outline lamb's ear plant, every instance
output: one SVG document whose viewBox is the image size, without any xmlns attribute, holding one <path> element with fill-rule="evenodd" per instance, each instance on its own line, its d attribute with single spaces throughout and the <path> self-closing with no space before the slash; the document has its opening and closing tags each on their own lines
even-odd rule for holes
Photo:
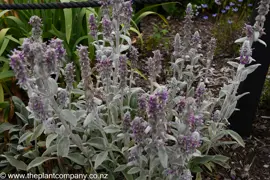
<svg viewBox="0 0 270 180">
<path fill-rule="evenodd" d="M 31 145 L 29 150 L 37 152 L 26 161 L 22 162 L 25 157 L 13 152 L 3 155 L 10 165 L 23 171 L 38 172 L 49 172 L 49 168 L 44 168 L 44 163 L 50 161 L 56 161 L 57 165 L 52 166 L 53 172 L 62 173 L 70 172 L 72 167 L 76 168 L 79 172 L 90 173 L 104 172 L 109 174 L 109 178 L 142 179 L 165 179 L 169 180 L 180 179 L 191 180 L 196 172 L 198 180 L 204 166 L 209 168 L 216 164 L 228 167 L 226 163 L 228 158 L 217 153 L 217 146 L 226 146 L 237 143 L 244 147 L 244 142 L 238 134 L 227 129 L 228 119 L 235 109 L 237 100 L 247 93 L 237 96 L 238 85 L 259 65 L 243 66 L 251 61 L 251 41 L 257 41 L 262 32 L 263 22 L 257 23 L 251 35 L 240 40 L 244 41 L 239 63 L 230 63 L 238 69 L 233 81 L 228 82 L 221 91 L 219 96 L 215 97 L 207 87 L 216 39 L 210 39 L 209 50 L 205 58 L 199 52 L 201 42 L 199 32 L 193 32 L 192 24 L 193 12 L 191 3 L 187 7 L 184 27 L 186 31 L 182 42 L 179 33 L 175 37 L 172 58 L 172 75 L 166 83 L 158 84 L 157 79 L 162 71 L 162 53 L 158 50 L 153 51 L 153 57 L 148 58 L 148 87 L 137 87 L 133 79 L 138 59 L 138 50 L 132 46 L 128 32 L 130 25 L 132 10 L 130 1 L 112 1 L 102 1 L 102 18 L 100 22 L 91 14 L 89 18 L 90 32 L 95 41 L 93 43 L 96 49 L 96 66 L 91 69 L 88 47 L 80 45 L 77 50 L 81 67 L 81 82 L 74 88 L 74 67 L 72 63 L 66 64 L 65 59 L 66 52 L 60 39 L 54 39 L 46 43 L 41 40 L 42 24 L 40 17 L 34 16 L 29 21 L 33 28 L 31 37 L 25 39 L 20 50 L 14 50 L 10 57 L 10 65 L 14 71 L 20 87 L 27 91 L 29 98 L 29 102 L 26 108 L 29 112 L 24 111 L 16 114 L 26 123 L 33 122 L 34 129 L 25 131 L 20 137 L 17 148 L 22 146 Z M 57 80 L 63 75 L 66 82 L 65 87 L 58 87 Z M 226 142 L 219 140 L 225 136 L 231 136 L 235 141 Z M 97 81 L 92 81 L 91 74 L 97 74 Z M 4 130 L 12 129 L 5 124 L 0 126 Z M 102 26 L 102 33 L 97 29 L 99 22 Z M 128 59 L 131 69 L 127 66 Z"/>
</svg>

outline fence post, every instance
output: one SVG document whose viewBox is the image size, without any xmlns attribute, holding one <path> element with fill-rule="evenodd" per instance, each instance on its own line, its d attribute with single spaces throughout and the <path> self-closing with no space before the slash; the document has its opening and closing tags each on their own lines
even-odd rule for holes
<svg viewBox="0 0 270 180">
<path fill-rule="evenodd" d="M 265 26 L 264 24 L 266 34 L 261 37 L 262 40 L 266 42 L 268 46 L 266 47 L 260 43 L 256 42 L 254 43 L 253 48 L 254 48 L 252 57 L 257 61 L 252 63 L 250 65 L 257 63 L 261 64 L 253 73 L 249 74 L 246 80 L 240 84 L 238 94 L 241 94 L 245 92 L 249 92 L 251 93 L 241 98 L 238 102 L 237 107 L 241 111 L 237 111 L 233 113 L 229 120 L 231 124 L 231 129 L 239 133 L 243 137 L 247 137 L 251 135 L 252 129 L 252 125 L 253 121 L 256 117 L 257 110 L 262 92 L 267 73 L 269 68 L 270 60 L 270 13 L 266 17 Z M 251 23 L 254 24 L 257 12 L 253 12 L 252 18 L 254 22 Z M 254 8 L 254 11 L 258 10 Z"/>
</svg>

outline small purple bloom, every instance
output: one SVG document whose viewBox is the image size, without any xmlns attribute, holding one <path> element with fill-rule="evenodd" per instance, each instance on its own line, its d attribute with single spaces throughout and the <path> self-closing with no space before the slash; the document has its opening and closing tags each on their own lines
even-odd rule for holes
<svg viewBox="0 0 270 180">
<path fill-rule="evenodd" d="M 217 15 L 217 13 L 213 14 L 212 13 L 212 17 L 216 17 Z"/>
<path fill-rule="evenodd" d="M 238 0 L 238 2 L 243 2 L 243 0 Z"/>
<path fill-rule="evenodd" d="M 203 19 L 207 20 L 208 18 L 208 16 L 203 16 Z"/>
<path fill-rule="evenodd" d="M 253 4 L 249 4 L 246 6 L 251 7 L 253 6 Z"/>
<path fill-rule="evenodd" d="M 225 12 L 226 14 L 226 10 L 223 9 L 223 10 L 220 11 L 224 14 Z"/>
<path fill-rule="evenodd" d="M 236 3 L 230 2 L 230 6 L 234 6 L 235 4 Z"/>
<path fill-rule="evenodd" d="M 232 20 L 228 20 L 228 24 L 232 24 L 233 23 Z"/>
<path fill-rule="evenodd" d="M 228 10 L 230 9 L 230 6 L 226 6 L 225 9 Z"/>
<path fill-rule="evenodd" d="M 14 72 L 16 77 L 18 80 L 18 84 L 19 84 L 21 88 L 25 89 L 27 88 L 28 80 L 28 76 L 26 66 L 23 55 L 24 54 L 20 51 L 15 50 L 11 56 L 10 57 L 10 65 Z"/>
<path fill-rule="evenodd" d="M 238 4 L 236 5 L 240 7 L 241 5 L 242 4 Z"/>
<path fill-rule="evenodd" d="M 233 12 L 237 12 L 238 10 L 238 8 L 236 7 L 232 9 Z"/>
<path fill-rule="evenodd" d="M 202 8 L 208 8 L 208 5 L 206 4 L 201 4 Z"/>
</svg>

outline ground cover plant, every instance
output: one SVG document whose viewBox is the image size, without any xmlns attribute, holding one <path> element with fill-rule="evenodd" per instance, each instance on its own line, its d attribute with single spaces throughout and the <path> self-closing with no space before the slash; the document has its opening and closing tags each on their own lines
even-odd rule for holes
<svg viewBox="0 0 270 180">
<path fill-rule="evenodd" d="M 0 127 L 1 133 L 6 131 L 8 135 L 3 144 L 1 165 L 5 172 L 64 173 L 78 172 L 87 173 L 108 173 L 110 179 L 190 179 L 194 178 L 201 179 L 201 172 L 206 168 L 210 169 L 218 165 L 227 167 L 227 157 L 219 153 L 219 148 L 224 148 L 232 144 L 245 145 L 239 134 L 227 129 L 228 119 L 235 109 L 237 100 L 248 93 L 237 95 L 237 89 L 239 84 L 260 65 L 245 66 L 252 62 L 252 43 L 257 41 L 264 43 L 259 38 L 263 33 L 263 27 L 264 17 L 267 13 L 268 1 L 262 1 L 259 10 L 260 14 L 254 27 L 249 25 L 245 27 L 247 31 L 246 37 L 240 39 L 235 42 L 243 43 L 240 50 L 239 62 L 228 62 L 236 70 L 232 80 L 225 84 L 217 97 L 207 89 L 208 79 L 211 74 L 210 66 L 213 59 L 216 42 L 214 38 L 209 39 L 207 56 L 203 57 L 198 51 L 202 47 L 199 32 L 193 30 L 193 21 L 194 13 L 191 3 L 187 5 L 184 26 L 185 32 L 184 36 L 175 35 L 174 49 L 171 55 L 171 70 L 166 82 L 158 83 L 158 79 L 163 70 L 162 65 L 162 55 L 159 50 L 153 50 L 153 56 L 147 59 L 148 72 L 145 86 L 138 86 L 134 81 L 134 77 L 137 72 L 138 52 L 132 45 L 128 32 L 132 13 L 131 2 L 116 1 L 110 2 L 104 0 L 102 8 L 102 17 L 99 23 L 94 14 L 90 14 L 89 20 L 90 36 L 94 39 L 95 53 L 95 67 L 91 68 L 88 47 L 81 45 L 77 46 L 77 52 L 79 59 L 81 71 L 81 83 L 74 87 L 75 71 L 74 64 L 65 62 L 66 52 L 61 39 L 53 39 L 47 42 L 42 41 L 42 20 L 36 16 L 31 17 L 29 22 L 32 26 L 32 37 L 24 39 L 21 49 L 14 50 L 10 57 L 10 65 L 14 71 L 19 85 L 28 93 L 29 101 L 27 105 L 13 96 L 18 122 L 17 126 L 4 122 Z M 56 83 L 60 77 L 65 79 L 65 85 Z M 232 141 L 224 141 L 223 137 L 231 136 Z M 97 28 L 100 22 L 102 26 L 102 32 Z"/>
</svg>

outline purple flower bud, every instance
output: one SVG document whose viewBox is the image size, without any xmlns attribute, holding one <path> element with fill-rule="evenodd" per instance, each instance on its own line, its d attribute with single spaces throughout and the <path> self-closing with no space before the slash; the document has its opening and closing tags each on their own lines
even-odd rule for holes
<svg viewBox="0 0 270 180">
<path fill-rule="evenodd" d="M 149 96 L 148 104 L 147 105 L 147 109 L 148 117 L 152 119 L 156 119 L 157 117 L 157 116 L 159 109 L 158 98 L 154 95 L 150 95 L 152 96 Z"/>
<path fill-rule="evenodd" d="M 112 23 L 110 19 L 105 16 L 105 17 L 102 18 L 103 33 L 104 38 L 108 40 L 112 39 L 111 38 L 111 34 L 113 29 L 112 28 Z"/>
<path fill-rule="evenodd" d="M 97 26 L 96 19 L 94 14 L 90 14 L 89 19 L 89 26 L 90 32 L 89 32 L 91 36 L 94 36 L 92 37 L 97 38 L 98 29 Z"/>
<path fill-rule="evenodd" d="M 27 89 L 28 80 L 28 76 L 26 67 L 23 55 L 24 54 L 20 51 L 15 50 L 11 56 L 10 57 L 10 66 L 13 70 L 15 74 L 17 81 L 18 79 L 18 83 L 22 89 Z"/>
<path fill-rule="evenodd" d="M 98 72 L 99 72 L 101 77 L 103 78 L 101 79 L 109 79 L 111 74 L 112 68 L 112 60 L 105 56 L 103 56 L 99 61 L 98 59 L 97 68 Z"/>
<path fill-rule="evenodd" d="M 223 9 L 223 10 L 220 11 L 224 14 L 225 12 L 226 14 L 226 10 Z"/>
<path fill-rule="evenodd" d="M 61 67 L 62 63 L 62 59 L 65 57 L 66 53 L 66 49 L 65 51 L 63 44 L 63 40 L 62 40 L 58 38 L 50 40 L 49 47 L 54 48 L 55 50 L 58 62 L 58 63 Z"/>
<path fill-rule="evenodd" d="M 81 75 L 83 80 L 86 80 L 90 75 L 90 61 L 88 53 L 88 48 L 87 46 L 83 46 L 81 45 L 77 47 L 78 52 L 80 61 L 81 71 Z"/>
<path fill-rule="evenodd" d="M 129 50 L 129 52 L 128 56 L 131 62 L 131 64 L 132 68 L 136 68 L 137 67 L 138 57 L 138 53 L 139 55 L 137 48 L 136 48 L 133 46 L 131 46 Z"/>
<path fill-rule="evenodd" d="M 230 9 L 230 6 L 226 6 L 225 9 L 228 10 Z"/>
<path fill-rule="evenodd" d="M 128 111 L 124 114 L 123 123 L 123 130 L 124 132 L 128 132 L 130 128 L 131 124 L 130 125 L 131 121 L 131 116 L 129 111 Z"/>
<path fill-rule="evenodd" d="M 72 62 L 70 63 L 68 63 L 65 68 L 65 77 L 66 87 L 67 91 L 71 91 L 73 88 L 74 79 L 75 75 L 74 77 L 75 68 Z"/>
<path fill-rule="evenodd" d="M 157 98 L 159 104 L 158 106 L 160 111 L 163 111 L 166 105 L 168 98 L 168 93 L 167 89 L 162 89 L 158 90 L 155 94 L 155 95 Z"/>
<path fill-rule="evenodd" d="M 186 106 L 186 102 L 185 98 L 181 98 L 181 99 L 177 104 L 177 109 L 179 113 L 182 113 Z"/>
<path fill-rule="evenodd" d="M 147 99 L 145 98 L 147 98 L 146 94 L 141 95 L 138 99 L 138 104 L 139 110 L 141 113 L 145 112 L 145 111 L 147 107 Z"/>
<path fill-rule="evenodd" d="M 196 98 L 198 99 L 202 97 L 206 90 L 205 85 L 202 81 L 198 86 L 196 92 Z"/>
<path fill-rule="evenodd" d="M 55 73 L 56 71 L 57 55 L 55 49 L 51 48 L 48 48 L 46 51 L 44 57 L 45 55 L 45 66 L 46 70 L 49 75 Z"/>
<path fill-rule="evenodd" d="M 252 50 L 250 46 L 250 41 L 246 40 L 245 40 L 240 50 L 240 63 L 243 64 L 249 64 L 251 60 L 252 52 Z"/>
<path fill-rule="evenodd" d="M 192 18 L 193 14 L 193 10 L 192 5 L 190 2 L 187 6 L 186 11 L 186 15 L 191 16 Z"/>
<path fill-rule="evenodd" d="M 217 13 L 215 13 L 211 15 L 213 16 L 211 17 L 216 17 L 217 15 Z"/>
<path fill-rule="evenodd" d="M 127 65 L 127 59 L 126 55 L 121 55 L 119 58 L 119 67 L 120 83 L 120 87 L 123 88 L 126 86 L 126 79 L 128 74 Z"/>
<path fill-rule="evenodd" d="M 122 10 L 121 16 L 120 18 L 122 23 L 124 24 L 124 28 L 127 30 L 129 29 L 131 20 L 132 18 L 132 11 L 133 13 L 132 5 L 132 1 L 127 1 L 122 3 L 122 7 L 121 12 Z"/>
<path fill-rule="evenodd" d="M 146 135 L 144 132 L 146 128 L 146 125 L 142 118 L 137 117 L 136 116 L 132 122 L 131 121 L 132 137 L 134 138 L 135 142 L 141 144 L 139 143 L 143 143 L 144 139 L 145 139 Z"/>
<path fill-rule="evenodd" d="M 48 107 L 48 103 L 43 100 L 45 99 L 42 99 L 42 97 L 35 94 L 31 96 L 30 97 L 29 102 L 28 104 L 29 108 L 33 114 L 36 120 L 45 121 L 48 119 L 49 115 Z"/>
<path fill-rule="evenodd" d="M 194 115 L 194 113 L 191 113 L 189 116 L 188 122 L 189 122 L 190 129 L 191 131 L 195 131 L 195 130 L 197 127 L 202 125 L 203 123 L 203 116 L 201 115 Z"/>
<path fill-rule="evenodd" d="M 29 23 L 32 27 L 32 40 L 37 41 L 39 40 L 42 34 L 42 20 L 37 16 L 32 16 L 29 21 Z"/>
<path fill-rule="evenodd" d="M 248 38 L 252 38 L 254 33 L 254 31 L 253 26 L 246 24 L 245 25 L 246 35 Z"/>
<path fill-rule="evenodd" d="M 59 88 L 57 94 L 57 101 L 60 106 L 66 107 L 69 100 L 69 95 L 66 89 Z"/>
<path fill-rule="evenodd" d="M 178 142 L 180 146 L 181 144 L 181 147 L 184 151 L 186 153 L 194 153 L 198 147 L 200 147 L 201 144 L 200 137 L 199 133 L 197 131 L 193 132 L 190 136 L 179 136 L 178 138 Z"/>
</svg>

